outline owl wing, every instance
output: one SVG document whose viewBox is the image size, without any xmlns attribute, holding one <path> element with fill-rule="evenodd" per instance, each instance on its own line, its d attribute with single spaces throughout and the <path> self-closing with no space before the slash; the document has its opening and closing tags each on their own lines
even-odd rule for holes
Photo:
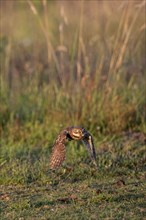
<svg viewBox="0 0 146 220">
<path fill-rule="evenodd" d="M 53 149 L 50 159 L 50 168 L 53 169 L 59 168 L 65 159 L 65 155 L 66 151 L 65 146 L 63 143 L 55 143 Z"/>
<path fill-rule="evenodd" d="M 92 159 L 93 163 L 97 166 L 96 159 L 96 153 L 94 145 L 92 136 L 89 134 L 84 138 L 83 137 L 83 142 L 87 147 Z"/>
</svg>

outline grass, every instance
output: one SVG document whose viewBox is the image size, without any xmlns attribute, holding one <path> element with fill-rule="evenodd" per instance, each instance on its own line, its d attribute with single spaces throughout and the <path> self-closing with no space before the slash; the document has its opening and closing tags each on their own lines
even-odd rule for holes
<svg viewBox="0 0 146 220">
<path fill-rule="evenodd" d="M 113 178 L 108 177 L 108 178 L 105 182 L 98 180 L 92 180 L 94 187 L 86 180 L 81 182 L 70 184 L 71 183 L 60 184 L 55 187 L 31 185 L 28 187 L 10 187 L 6 188 L 8 193 L 6 198 L 4 199 L 8 201 L 2 204 L 4 209 L 5 209 L 4 213 L 7 218 L 11 217 L 13 220 L 17 215 L 17 218 L 30 219 L 34 218 L 39 219 L 56 219 L 60 218 L 71 219 L 97 219 L 97 217 L 101 219 L 109 218 L 112 219 L 128 218 L 129 219 L 141 219 L 145 217 L 145 207 L 144 200 L 145 196 L 144 183 L 136 183 L 134 178 L 134 182 L 131 181 L 127 182 L 127 186 L 123 186 L 117 187 L 116 180 L 113 184 Z M 65 194 L 66 187 L 71 188 Z M 108 185 L 106 184 L 108 179 Z"/>
<path fill-rule="evenodd" d="M 72 1 L 72 10 L 68 1 L 10 1 L 1 1 L 1 9 L 0 61 L 1 85 L 0 96 L 0 133 L 1 137 L 0 148 L 0 205 L 1 219 L 133 219 L 144 219 L 146 215 L 146 178 L 145 174 L 146 150 L 146 97 L 145 86 L 146 82 L 145 53 L 145 11 L 144 2 L 130 1 L 121 2 L 109 1 Z M 97 155 L 98 172 L 94 167 L 85 149 L 80 143 L 73 142 L 67 143 L 67 158 L 62 168 L 55 172 L 49 171 L 49 158 L 54 140 L 61 129 L 72 125 L 81 125 L 91 132 L 94 138 Z"/>
<path fill-rule="evenodd" d="M 61 218 L 68 219 L 123 219 L 143 219 L 146 214 L 146 204 L 145 200 L 146 192 L 145 159 L 146 161 L 145 151 L 146 147 L 145 143 L 146 139 L 145 135 L 138 133 L 132 133 L 113 138 L 104 143 L 97 149 L 97 154 L 98 172 L 90 161 L 86 152 L 82 147 L 74 146 L 68 146 L 67 158 L 66 162 L 62 168 L 54 172 L 50 171 L 48 161 L 49 153 L 47 148 L 45 152 L 41 149 L 30 149 L 27 153 L 25 148 L 19 152 L 14 151 L 16 155 L 10 160 L 5 161 L 1 166 L 1 196 L 1 213 L 2 219 L 31 219 L 56 219 Z"/>
</svg>

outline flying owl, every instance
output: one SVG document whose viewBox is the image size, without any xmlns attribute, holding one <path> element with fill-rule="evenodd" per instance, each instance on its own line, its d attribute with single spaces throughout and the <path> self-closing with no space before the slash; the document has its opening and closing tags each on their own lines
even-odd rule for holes
<svg viewBox="0 0 146 220">
<path fill-rule="evenodd" d="M 67 140 L 71 141 L 72 140 L 81 140 L 87 147 L 90 154 L 92 160 L 95 165 L 97 166 L 96 161 L 96 154 L 93 141 L 91 134 L 82 127 L 69 127 L 61 131 L 55 141 L 52 152 L 50 160 L 50 168 L 55 170 L 56 169 L 60 167 L 65 159 L 65 155 L 66 151 L 65 144 Z"/>
</svg>

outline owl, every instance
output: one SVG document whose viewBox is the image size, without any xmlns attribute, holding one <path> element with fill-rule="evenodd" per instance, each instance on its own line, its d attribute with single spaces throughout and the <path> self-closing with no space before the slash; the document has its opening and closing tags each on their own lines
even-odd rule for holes
<svg viewBox="0 0 146 220">
<path fill-rule="evenodd" d="M 93 141 L 91 134 L 82 127 L 72 126 L 74 127 L 69 127 L 65 129 L 60 132 L 56 139 L 53 147 L 52 152 L 50 159 L 50 169 L 52 169 L 54 170 L 60 167 L 65 159 L 65 157 L 66 149 L 65 144 L 67 140 L 71 141 L 72 140 L 82 141 L 87 147 L 90 154 L 92 160 L 95 165 L 97 166 L 96 161 L 96 154 Z"/>
</svg>

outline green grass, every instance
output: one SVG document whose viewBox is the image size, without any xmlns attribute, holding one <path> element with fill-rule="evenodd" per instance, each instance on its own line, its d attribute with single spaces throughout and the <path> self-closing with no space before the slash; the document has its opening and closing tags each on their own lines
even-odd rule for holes
<svg viewBox="0 0 146 220">
<path fill-rule="evenodd" d="M 81 219 L 146 219 L 146 178 L 145 174 L 146 168 L 145 164 L 146 160 L 146 102 L 145 23 L 145 6 L 137 1 L 116 2 L 112 1 L 72 1 L 72 9 L 68 1 L 9 1 L 1 1 L 0 46 L 0 146 L 0 219 Z M 61 168 L 55 172 L 49 171 L 49 158 L 54 140 L 59 132 L 64 128 L 73 125 L 82 125 L 93 135 L 97 154 L 98 172 L 94 167 L 86 151 L 82 145 L 73 142 L 67 143 L 67 159 Z"/>
<path fill-rule="evenodd" d="M 146 214 L 146 204 L 145 200 L 146 192 L 146 179 L 145 172 L 146 168 L 145 163 L 146 157 L 145 153 L 146 147 L 146 137 L 141 133 L 131 133 L 120 136 L 104 142 L 97 149 L 97 156 L 98 172 L 95 168 L 83 147 L 78 148 L 75 144 L 69 144 L 67 154 L 67 159 L 62 168 L 54 172 L 49 170 L 49 150 L 36 149 L 27 151 L 23 148 L 20 153 L 19 150 L 13 159 L 5 161 L 1 165 L 1 187 L 1 219 L 51 219 L 56 219 L 60 218 L 67 219 L 120 219 L 124 218 L 133 219 L 143 219 Z"/>
<path fill-rule="evenodd" d="M 146 213 L 145 194 L 145 183 L 134 178 L 126 181 L 126 185 L 122 186 L 117 186 L 117 180 L 115 177 L 111 177 L 107 176 L 106 179 L 101 181 L 100 179 L 92 178 L 92 183 L 86 180 L 80 182 L 74 183 L 59 183 L 58 185 L 54 186 L 47 185 L 43 186 L 34 185 L 24 186 L 12 186 L 1 188 L 2 193 L 5 193 L 7 190 L 7 197 L 4 197 L 6 201 L 2 201 L 3 217 L 2 219 L 17 219 L 21 218 L 26 219 L 56 219 L 60 218 L 67 219 L 103 219 L 107 218 L 112 219 L 119 219 L 123 218 L 134 219 L 143 219 Z"/>
</svg>

